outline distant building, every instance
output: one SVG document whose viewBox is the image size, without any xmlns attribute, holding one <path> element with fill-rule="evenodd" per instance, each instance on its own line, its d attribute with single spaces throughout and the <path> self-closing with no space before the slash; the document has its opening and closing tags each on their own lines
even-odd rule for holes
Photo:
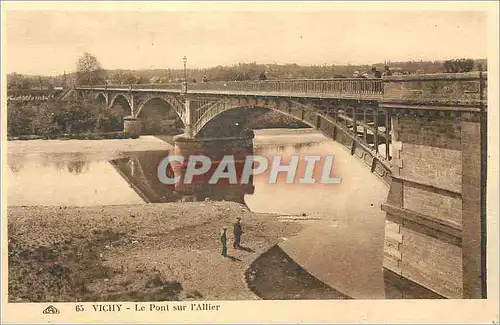
<svg viewBox="0 0 500 325">
<path fill-rule="evenodd" d="M 402 69 L 403 68 L 395 67 L 389 67 L 389 68 L 391 71 L 393 76 L 404 75 L 406 75 L 411 74 L 407 71 Z"/>
<path fill-rule="evenodd" d="M 161 83 L 161 78 L 157 76 L 154 76 L 150 78 L 150 83 L 153 84 L 157 83 Z"/>
</svg>

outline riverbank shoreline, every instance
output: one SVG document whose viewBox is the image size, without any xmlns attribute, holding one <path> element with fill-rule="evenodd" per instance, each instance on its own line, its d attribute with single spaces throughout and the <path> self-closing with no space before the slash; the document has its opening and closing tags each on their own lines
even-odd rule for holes
<svg viewBox="0 0 500 325">
<path fill-rule="evenodd" d="M 252 300 L 259 299 L 248 287 L 245 280 L 245 273 L 252 262 L 261 254 L 287 237 L 294 236 L 304 228 L 300 223 L 281 219 L 278 214 L 251 213 L 244 205 L 231 202 L 202 202 L 80 207 L 42 206 L 8 206 L 9 274 L 9 302 L 74 301 L 149 301 L 172 300 Z M 244 231 L 242 244 L 245 248 L 241 250 L 232 249 L 232 224 L 240 216 Z M 229 258 L 222 258 L 220 251 L 220 232 L 224 226 L 228 227 Z"/>
<path fill-rule="evenodd" d="M 26 141 L 20 140 L 7 142 L 7 153 L 16 155 L 29 154 L 73 153 L 76 152 L 84 154 L 90 152 L 107 152 L 111 151 L 118 152 L 161 151 L 169 150 L 173 147 L 166 142 L 154 136 L 142 136 L 136 139 L 117 139 L 95 140 L 32 140 Z"/>
<path fill-rule="evenodd" d="M 114 132 L 93 132 L 81 133 L 61 134 L 39 135 L 31 135 L 9 136 L 7 137 L 7 141 L 17 141 L 40 140 L 99 140 L 122 139 L 135 139 L 139 138 L 139 135 L 120 131 Z"/>
<path fill-rule="evenodd" d="M 78 140 L 74 139 L 64 140 L 60 139 L 48 140 L 41 139 L 25 140 L 12 140 L 7 142 L 8 154 L 20 155 L 42 153 L 40 154 L 61 153 L 72 153 L 76 152 L 81 153 L 107 151 L 133 152 L 152 151 L 160 151 L 171 150 L 174 146 L 174 136 L 144 135 L 136 139 L 104 139 L 100 141 L 96 140 Z M 253 140 L 254 146 L 257 149 L 272 146 L 299 145 L 306 143 L 320 143 L 329 139 L 320 132 L 314 129 L 265 129 L 254 131 L 256 136 Z M 300 135 L 300 139 L 297 139 L 297 135 Z"/>
</svg>

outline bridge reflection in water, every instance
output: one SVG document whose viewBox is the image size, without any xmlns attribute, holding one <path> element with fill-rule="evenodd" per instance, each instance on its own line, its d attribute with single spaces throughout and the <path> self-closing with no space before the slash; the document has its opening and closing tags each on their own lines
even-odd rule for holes
<svg viewBox="0 0 500 325">
<path fill-rule="evenodd" d="M 252 195 L 254 192 L 253 180 L 251 176 L 248 184 L 228 184 L 222 181 L 215 184 L 208 184 L 208 177 L 206 182 L 194 181 L 191 185 L 186 185 L 179 183 L 170 185 L 161 183 L 158 177 L 157 171 L 161 161 L 170 154 L 174 153 L 170 151 L 156 151 L 152 152 L 132 153 L 130 157 L 111 160 L 110 163 L 144 201 L 148 203 L 163 203 L 183 201 L 202 201 L 208 199 L 214 201 L 230 201 L 245 204 L 244 198 L 246 194 Z M 175 173 L 170 163 L 167 167 L 167 176 L 171 177 L 178 176 L 182 177 L 177 170 Z M 241 169 L 242 163 L 236 162 L 237 171 Z M 217 167 L 217 159 L 214 159 L 212 169 Z M 253 150 L 247 150 L 246 155 L 253 155 Z"/>
</svg>

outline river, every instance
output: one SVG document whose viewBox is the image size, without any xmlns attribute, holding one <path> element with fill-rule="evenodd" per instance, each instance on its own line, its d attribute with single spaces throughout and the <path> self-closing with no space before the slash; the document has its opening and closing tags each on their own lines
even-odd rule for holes
<svg viewBox="0 0 500 325">
<path fill-rule="evenodd" d="M 324 222 L 310 227 L 295 239 L 282 244 L 298 263 L 308 265 L 307 269 L 322 281 L 355 298 L 384 298 L 382 267 L 385 215 L 379 208 L 387 197 L 388 187 L 370 171 L 364 163 L 351 156 L 347 149 L 335 142 L 312 130 L 263 130 L 255 132 L 254 154 L 269 157 L 280 155 L 286 160 L 292 155 L 334 155 L 334 175 L 342 178 L 341 184 L 287 184 L 281 177 L 276 184 L 269 184 L 264 177 L 255 177 L 252 185 L 237 188 L 205 187 L 198 190 L 198 199 L 243 201 L 252 212 L 274 212 L 288 214 L 305 214 L 308 218 L 320 217 Z M 54 140 L 10 141 L 8 146 L 6 175 L 7 205 L 30 205 L 81 206 L 132 204 L 145 204 L 149 202 L 170 202 L 183 199 L 175 193 L 173 186 L 166 186 L 158 182 L 156 171 L 159 161 L 170 152 L 171 146 L 154 137 L 142 137 L 137 140 L 78 140 L 58 141 Z"/>
</svg>

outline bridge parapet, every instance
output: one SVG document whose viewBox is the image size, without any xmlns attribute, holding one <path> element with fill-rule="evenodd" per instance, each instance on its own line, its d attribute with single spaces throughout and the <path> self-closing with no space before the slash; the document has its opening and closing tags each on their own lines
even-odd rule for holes
<svg viewBox="0 0 500 325">
<path fill-rule="evenodd" d="M 356 79 L 341 78 L 337 79 L 304 79 L 282 80 L 254 81 L 242 81 L 214 82 L 189 85 L 190 90 L 214 90 L 237 91 L 250 91 L 276 93 L 291 93 L 335 95 L 339 96 L 346 95 L 352 96 L 359 95 L 366 95 L 381 96 L 383 93 L 383 84 L 381 79 Z"/>
<path fill-rule="evenodd" d="M 475 73 L 431 74 L 425 75 L 395 76 L 384 78 L 384 94 L 382 102 L 413 105 L 439 105 L 439 109 L 443 109 L 447 106 L 454 110 L 479 110 L 481 103 L 484 108 L 487 104 L 487 93 L 486 89 L 487 73 Z"/>
<path fill-rule="evenodd" d="M 197 83 L 192 83 L 188 84 L 188 93 L 195 93 L 199 91 L 204 93 L 209 92 L 249 92 L 275 94 L 303 94 L 307 94 L 314 97 L 331 97 L 340 98 L 345 97 L 349 98 L 356 97 L 381 97 L 383 94 L 383 79 L 338 78 L 336 79 L 301 79 L 279 80 L 255 81 L 232 81 Z M 128 90 L 132 91 L 137 90 L 158 90 L 178 92 L 182 90 L 182 83 L 167 83 L 165 84 L 148 84 L 126 85 L 101 85 L 93 86 L 93 89 L 100 90 Z M 90 89 L 90 87 L 79 87 L 82 89 Z"/>
</svg>

